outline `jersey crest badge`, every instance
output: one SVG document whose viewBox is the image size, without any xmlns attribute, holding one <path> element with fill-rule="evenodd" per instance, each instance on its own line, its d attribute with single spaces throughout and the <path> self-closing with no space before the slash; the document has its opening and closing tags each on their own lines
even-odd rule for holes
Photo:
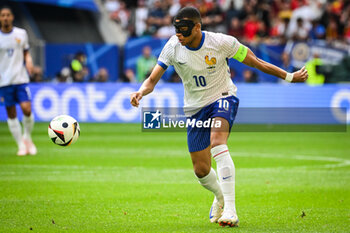
<svg viewBox="0 0 350 233">
<path fill-rule="evenodd" d="M 215 72 L 216 64 L 217 61 L 215 57 L 211 57 L 209 60 L 209 55 L 206 55 L 205 58 L 205 62 L 208 66 L 207 69 L 209 74 L 213 73 Z"/>
<path fill-rule="evenodd" d="M 21 39 L 17 38 L 15 38 L 16 41 L 19 45 L 21 43 Z"/>
</svg>

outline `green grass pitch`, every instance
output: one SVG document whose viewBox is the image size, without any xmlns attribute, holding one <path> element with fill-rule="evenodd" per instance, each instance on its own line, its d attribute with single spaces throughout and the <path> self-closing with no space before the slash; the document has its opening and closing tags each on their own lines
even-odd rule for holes
<svg viewBox="0 0 350 233">
<path fill-rule="evenodd" d="M 228 143 L 236 168 L 236 203 L 241 225 L 237 228 L 224 228 L 209 222 L 208 215 L 213 196 L 199 185 L 194 175 L 187 147 L 185 133 L 141 133 L 139 124 L 81 124 L 81 136 L 75 145 L 65 148 L 54 145 L 47 135 L 47 123 L 36 123 L 34 136 L 39 152 L 36 156 L 17 157 L 15 144 L 4 122 L 0 124 L 0 232 L 170 232 L 350 232 L 350 133 L 232 133 Z"/>
</svg>

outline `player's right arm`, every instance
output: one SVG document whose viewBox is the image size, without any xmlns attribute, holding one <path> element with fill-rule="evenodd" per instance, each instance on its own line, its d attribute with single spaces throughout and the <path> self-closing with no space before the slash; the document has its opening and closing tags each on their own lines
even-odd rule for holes
<svg viewBox="0 0 350 233">
<path fill-rule="evenodd" d="M 132 93 L 130 98 L 130 102 L 134 107 L 138 107 L 139 106 L 139 102 L 142 98 L 144 96 L 152 92 L 153 91 L 155 86 L 158 82 L 162 76 L 169 65 L 172 65 L 172 61 L 174 50 L 174 41 L 178 41 L 177 37 L 174 35 L 175 36 L 171 37 L 162 50 L 162 51 L 158 59 L 158 63 L 153 69 L 149 77 L 145 80 L 140 88 L 137 92 Z"/>
<path fill-rule="evenodd" d="M 131 94 L 130 101 L 131 105 L 135 106 L 133 107 L 137 107 L 139 106 L 139 102 L 142 98 L 144 96 L 152 92 L 153 91 L 155 86 L 158 82 L 164 73 L 165 71 L 165 69 L 161 66 L 157 64 L 154 68 L 150 75 L 143 83 L 138 91 Z"/>
</svg>

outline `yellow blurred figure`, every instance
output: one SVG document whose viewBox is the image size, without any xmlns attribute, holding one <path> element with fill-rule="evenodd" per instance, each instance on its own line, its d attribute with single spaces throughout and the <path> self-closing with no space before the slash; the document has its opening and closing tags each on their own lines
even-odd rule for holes
<svg viewBox="0 0 350 233">
<path fill-rule="evenodd" d="M 323 85 L 325 81 L 325 79 L 324 75 L 320 74 L 319 75 L 316 71 L 316 67 L 319 66 L 321 66 L 323 63 L 318 54 L 314 54 L 314 58 L 313 58 L 307 62 L 305 66 L 308 72 L 309 77 L 308 78 L 306 82 L 307 84 L 312 85 Z"/>
</svg>

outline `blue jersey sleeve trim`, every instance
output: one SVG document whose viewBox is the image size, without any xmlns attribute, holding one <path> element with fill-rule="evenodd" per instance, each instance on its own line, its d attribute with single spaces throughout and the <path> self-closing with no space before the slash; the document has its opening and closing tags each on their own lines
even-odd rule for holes
<svg viewBox="0 0 350 233">
<path fill-rule="evenodd" d="M 167 65 L 160 61 L 158 61 L 157 64 L 161 66 L 165 71 L 168 67 Z"/>
</svg>

